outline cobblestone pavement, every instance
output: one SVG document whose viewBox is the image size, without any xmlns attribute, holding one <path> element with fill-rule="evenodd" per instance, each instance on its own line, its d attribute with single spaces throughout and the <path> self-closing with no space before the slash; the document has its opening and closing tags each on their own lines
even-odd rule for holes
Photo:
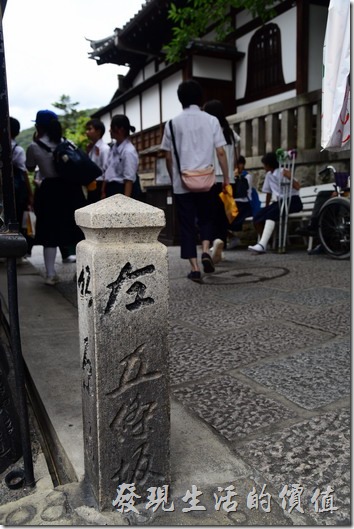
<svg viewBox="0 0 354 529">
<path fill-rule="evenodd" d="M 188 264 L 179 258 L 179 248 L 172 246 L 169 250 L 170 283 L 169 335 L 172 401 L 187 410 L 195 424 L 200 424 L 212 438 L 242 466 L 234 479 L 220 476 L 219 481 L 203 486 L 201 500 L 208 510 L 183 513 L 181 495 L 175 499 L 175 511 L 123 516 L 118 513 L 98 513 L 83 483 L 42 490 L 0 507 L 0 523 L 12 525 L 119 525 L 123 524 L 176 525 L 350 525 L 350 271 L 350 262 L 331 259 L 324 255 L 308 256 L 305 251 L 292 251 L 283 255 L 270 253 L 256 257 L 243 250 L 225 252 L 226 259 L 217 266 L 216 273 L 204 277 L 204 284 L 197 284 L 187 280 Z M 56 288 L 72 304 L 76 304 L 75 284 L 72 280 L 76 265 L 59 265 L 59 274 L 63 280 Z M 238 508 L 228 512 L 224 505 L 216 512 L 214 493 L 226 495 L 225 488 L 233 484 L 237 493 Z M 37 252 L 31 261 L 43 275 L 41 258 Z M 272 508 L 266 513 L 267 494 L 271 494 Z M 193 484 L 186 483 L 185 492 Z"/>
</svg>

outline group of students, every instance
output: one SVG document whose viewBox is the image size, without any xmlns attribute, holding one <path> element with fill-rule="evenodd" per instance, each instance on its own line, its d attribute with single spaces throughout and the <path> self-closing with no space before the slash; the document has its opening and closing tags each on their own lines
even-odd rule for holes
<svg viewBox="0 0 354 529">
<path fill-rule="evenodd" d="M 197 254 L 196 220 L 202 248 L 201 262 L 205 273 L 215 272 L 215 264 L 221 259 L 222 251 L 227 246 L 228 232 L 241 230 L 244 219 L 252 215 L 259 240 L 256 245 L 248 247 L 254 253 L 265 253 L 268 242 L 280 213 L 278 199 L 271 204 L 271 198 L 281 198 L 280 179 L 290 177 L 290 171 L 280 169 L 275 153 L 267 153 L 262 160 L 266 173 L 262 191 L 267 194 L 266 206 L 261 209 L 252 176 L 245 168 L 246 161 L 239 151 L 240 138 L 231 128 L 226 118 L 222 103 L 216 99 L 202 105 L 202 87 L 193 79 L 182 82 L 178 87 L 177 94 L 183 111 L 166 124 L 160 150 L 165 151 L 167 169 L 171 178 L 180 230 L 181 244 L 181 258 L 189 260 L 191 267 L 188 278 L 199 283 L 202 279 Z M 86 125 L 86 133 L 90 143 L 87 150 L 90 157 L 102 170 L 102 175 L 85 189 L 74 182 L 70 183 L 60 178 L 55 168 L 51 152 L 62 140 L 62 129 L 56 114 L 49 110 L 39 110 L 35 122 L 36 132 L 25 156 L 22 148 L 15 146 L 15 134 L 13 138 L 13 164 L 16 157 L 21 159 L 21 168 L 32 171 L 39 167 L 40 179 L 33 197 L 26 174 L 27 203 L 18 208 L 18 214 L 22 214 L 24 209 L 33 207 L 37 218 L 35 243 L 43 246 L 47 285 L 55 285 L 59 280 L 55 270 L 57 247 L 61 250 L 64 262 L 75 261 L 75 255 L 63 256 L 67 248 L 74 248 L 83 237 L 83 233 L 75 222 L 74 213 L 76 209 L 118 193 L 131 197 L 137 177 L 138 163 L 138 154 L 129 137 L 136 129 L 130 125 L 128 117 L 122 114 L 113 116 L 110 127 L 111 145 L 106 144 L 102 139 L 105 132 L 104 123 L 97 119 L 90 119 Z M 214 166 L 215 183 L 208 191 L 192 192 L 185 187 L 180 172 Z M 220 195 L 230 183 L 233 189 L 239 215 L 229 224 Z M 291 193 L 290 212 L 300 211 L 303 207 L 299 195 L 300 183 L 294 178 Z M 42 148 L 41 143 L 46 145 L 50 150 Z M 176 155 L 177 151 L 181 154 L 180 159 Z M 19 133 L 19 123 L 15 132 Z"/>
<path fill-rule="evenodd" d="M 10 124 L 13 149 L 12 159 L 14 170 L 20 165 L 26 189 L 22 194 L 21 203 L 17 205 L 17 216 L 20 227 L 24 210 L 33 208 L 36 216 L 36 230 L 35 239 L 28 240 L 29 253 L 33 244 L 42 245 L 46 273 L 45 284 L 52 286 L 59 282 L 55 267 L 57 248 L 62 252 L 63 262 L 75 262 L 75 248 L 77 243 L 84 238 L 82 231 L 75 223 L 75 210 L 120 192 L 131 197 L 137 176 L 138 162 L 138 155 L 135 148 L 129 138 L 131 132 L 135 131 L 126 115 L 116 115 L 112 118 L 110 131 L 113 142 L 110 146 L 102 140 L 105 130 L 103 122 L 97 119 L 91 119 L 86 124 L 86 134 L 90 142 L 87 149 L 89 157 L 102 169 L 102 176 L 85 188 L 75 182 L 62 179 L 58 174 L 55 167 L 52 152 L 63 139 L 62 127 L 57 115 L 49 110 L 39 110 L 36 115 L 35 126 L 36 130 L 33 139 L 26 152 L 14 142 L 20 128 L 18 121 L 10 117 Z M 36 186 L 33 196 L 27 171 L 37 171 Z M 20 194 L 15 185 L 15 194 L 17 204 Z M 45 149 L 41 143 L 50 149 Z"/>
</svg>

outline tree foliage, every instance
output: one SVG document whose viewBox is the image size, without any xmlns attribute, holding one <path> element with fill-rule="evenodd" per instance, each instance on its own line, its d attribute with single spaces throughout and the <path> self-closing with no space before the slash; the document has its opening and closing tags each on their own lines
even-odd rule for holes
<svg viewBox="0 0 354 529">
<path fill-rule="evenodd" d="M 207 33 L 209 27 L 215 23 L 216 40 L 222 42 L 235 29 L 232 25 L 232 19 L 230 15 L 230 8 L 242 8 L 248 10 L 254 18 L 259 16 L 264 23 L 275 15 L 272 7 L 274 4 L 274 0 L 188 0 L 185 7 L 178 7 L 172 2 L 169 10 L 168 17 L 174 25 L 172 29 L 173 35 L 171 42 L 166 45 L 164 49 L 166 56 L 167 62 L 171 63 L 178 62 L 183 56 L 188 43 L 193 39 L 199 38 Z"/>
<path fill-rule="evenodd" d="M 89 120 L 91 115 L 96 109 L 76 110 L 77 105 L 79 105 L 79 102 L 72 102 L 70 96 L 63 94 L 60 97 L 58 102 L 52 103 L 52 106 L 63 112 L 59 117 L 62 127 L 64 136 L 68 139 L 72 140 L 75 144 L 84 149 L 87 145 L 89 141 L 86 136 L 85 129 L 86 122 Z"/>
</svg>

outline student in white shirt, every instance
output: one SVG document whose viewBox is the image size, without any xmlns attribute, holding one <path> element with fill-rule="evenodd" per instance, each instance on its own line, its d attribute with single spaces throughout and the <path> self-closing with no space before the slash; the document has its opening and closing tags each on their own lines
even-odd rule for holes
<svg viewBox="0 0 354 529">
<path fill-rule="evenodd" d="M 291 174 L 289 170 L 279 168 L 279 164 L 275 152 L 269 152 L 261 159 L 266 172 L 265 180 L 261 191 L 266 193 L 266 206 L 259 211 L 254 217 L 254 225 L 257 232 L 261 237 L 258 243 L 253 246 L 248 246 L 248 249 L 254 253 L 261 254 L 266 252 L 267 245 L 275 226 L 275 222 L 278 221 L 280 216 L 279 201 L 283 196 L 281 185 L 282 178 L 291 179 Z M 298 212 L 302 210 L 303 206 L 299 194 L 300 184 L 294 177 L 291 191 L 290 189 L 291 197 L 289 208 L 289 213 Z M 273 196 L 276 202 L 270 203 Z"/>
<path fill-rule="evenodd" d="M 97 118 L 91 118 L 86 124 L 86 135 L 90 141 L 87 150 L 90 159 L 99 166 L 102 171 L 103 171 L 107 161 L 110 149 L 109 145 L 104 142 L 102 138 L 105 132 L 105 126 L 103 122 Z M 87 186 L 88 194 L 88 203 L 93 203 L 98 201 L 101 197 L 103 174 Z"/>
<path fill-rule="evenodd" d="M 215 152 L 214 157 L 214 164 L 216 177 L 215 196 L 214 195 L 215 232 L 213 238 L 212 256 L 214 264 L 217 264 L 221 259 L 223 249 L 226 248 L 227 240 L 227 234 L 229 226 L 228 220 L 225 213 L 224 205 L 219 195 L 222 190 L 223 174 Z M 203 107 L 204 111 L 217 118 L 222 129 L 226 144 L 224 148 L 227 160 L 229 175 L 232 184 L 233 182 L 233 176 L 239 154 L 240 137 L 232 130 L 227 120 L 222 102 L 218 100 L 212 100 L 205 103 Z"/>
<path fill-rule="evenodd" d="M 229 176 L 226 155 L 223 147 L 226 143 L 217 118 L 201 111 L 202 97 L 202 88 L 196 80 L 188 80 L 181 83 L 178 88 L 177 95 L 183 109 L 181 113 L 172 120 L 177 153 L 180 160 L 181 171 L 206 168 L 214 163 L 214 152 L 215 150 L 222 170 L 224 187 L 229 183 Z M 197 258 L 196 235 L 195 224 L 197 219 L 202 247 L 202 253 L 201 260 L 205 274 L 215 272 L 214 263 L 209 253 L 210 243 L 214 233 L 213 206 L 214 188 L 201 192 L 191 192 L 183 185 L 174 150 L 169 123 L 165 126 L 161 149 L 166 151 L 166 164 L 172 182 L 180 229 L 181 245 L 181 258 L 190 260 L 191 270 L 187 277 L 196 282 L 201 282 L 201 274 Z"/>
<path fill-rule="evenodd" d="M 102 198 L 108 197 L 120 193 L 125 195 L 131 198 L 133 191 L 133 185 L 136 180 L 139 161 L 138 154 L 129 137 L 131 132 L 135 132 L 135 127 L 131 126 L 128 117 L 122 114 L 113 116 L 110 129 L 111 137 L 115 142 L 110 149 L 106 165 L 104 169 L 104 179 L 102 189 Z"/>
</svg>

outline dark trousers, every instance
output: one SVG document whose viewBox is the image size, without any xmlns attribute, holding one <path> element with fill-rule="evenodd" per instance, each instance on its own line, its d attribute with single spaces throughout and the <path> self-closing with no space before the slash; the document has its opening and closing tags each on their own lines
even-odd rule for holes
<svg viewBox="0 0 354 529">
<path fill-rule="evenodd" d="M 237 202 L 236 200 L 236 204 L 238 209 L 238 214 L 237 216 L 231 224 L 229 228 L 230 230 L 235 231 L 242 231 L 242 227 L 245 219 L 252 216 L 252 207 L 250 202 L 249 201 L 245 202 Z"/>
<path fill-rule="evenodd" d="M 180 229 L 181 249 L 181 259 L 188 259 L 197 257 L 197 232 L 196 228 L 198 227 L 201 241 L 206 240 L 212 240 L 214 233 L 214 224 L 213 220 L 214 216 L 214 200 L 215 192 L 214 187 L 210 191 L 201 193 L 194 193 L 176 194 L 174 195 Z"/>
<path fill-rule="evenodd" d="M 254 223 L 264 222 L 267 220 L 271 220 L 278 221 L 280 216 L 279 202 L 275 202 L 265 207 L 260 209 L 258 213 L 253 218 Z M 301 211 L 303 207 L 300 197 L 298 195 L 294 195 L 291 199 L 289 209 L 289 213 L 293 213 Z"/>
<path fill-rule="evenodd" d="M 214 231 L 211 240 L 212 241 L 218 238 L 224 242 L 224 248 L 226 248 L 227 240 L 227 232 L 229 228 L 229 223 L 227 217 L 225 213 L 225 209 L 224 204 L 219 195 L 221 192 L 223 187 L 222 183 L 217 183 L 212 187 L 213 193 L 213 199 L 214 205 L 213 209 L 214 221 Z"/>
<path fill-rule="evenodd" d="M 121 183 L 114 181 L 110 182 L 107 182 L 106 185 L 106 196 L 107 198 L 116 194 L 124 194 L 124 187 L 125 187 L 124 183 Z"/>
</svg>

